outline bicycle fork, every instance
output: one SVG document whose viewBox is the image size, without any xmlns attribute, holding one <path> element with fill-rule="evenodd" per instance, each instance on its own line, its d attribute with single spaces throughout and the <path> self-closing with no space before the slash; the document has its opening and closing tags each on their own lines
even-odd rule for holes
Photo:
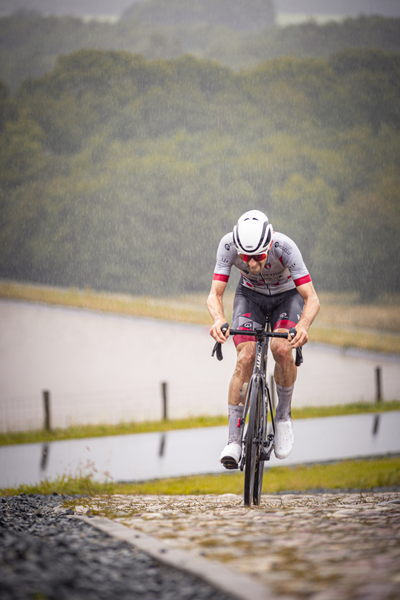
<svg viewBox="0 0 400 600">
<path fill-rule="evenodd" d="M 268 411 L 270 412 L 272 428 L 272 432 L 267 434 L 266 438 L 263 442 L 263 448 L 260 454 L 260 461 L 270 461 L 270 456 L 274 446 L 274 440 L 275 426 L 269 387 L 268 383 L 265 380 L 264 382 L 266 394 L 265 395 L 264 414 L 263 418 L 264 426 L 266 426 L 267 420 L 266 416 L 267 416 Z"/>
<path fill-rule="evenodd" d="M 256 436 L 253 441 L 257 444 L 258 447 L 262 447 L 258 460 L 262 462 L 270 460 L 270 456 L 274 446 L 274 433 L 275 429 L 269 387 L 264 378 L 263 383 L 265 392 L 263 396 L 265 400 L 263 408 L 262 427 L 257 432 Z M 241 430 L 242 456 L 239 465 L 241 471 L 243 471 L 246 462 L 247 432 L 244 435 L 244 429 L 246 417 L 248 409 L 248 404 L 251 394 L 251 385 L 249 385 L 247 393 L 243 418 L 237 423 Z M 267 421 L 267 416 L 268 410 L 271 412 L 272 433 L 267 434 L 266 439 L 262 440 L 264 431 Z"/>
</svg>

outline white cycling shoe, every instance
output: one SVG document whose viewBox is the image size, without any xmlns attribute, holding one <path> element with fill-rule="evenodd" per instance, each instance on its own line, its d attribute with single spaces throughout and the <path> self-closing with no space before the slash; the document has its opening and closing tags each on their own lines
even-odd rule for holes
<svg viewBox="0 0 400 600">
<path fill-rule="evenodd" d="M 292 422 L 290 419 L 285 421 L 275 421 L 274 451 L 275 456 L 279 459 L 283 459 L 288 457 L 292 450 L 294 442 L 294 438 Z"/>
<path fill-rule="evenodd" d="M 220 457 L 220 461 L 226 469 L 237 469 L 238 465 L 241 455 L 241 444 L 233 442 L 234 443 L 227 444 L 221 453 Z"/>
</svg>

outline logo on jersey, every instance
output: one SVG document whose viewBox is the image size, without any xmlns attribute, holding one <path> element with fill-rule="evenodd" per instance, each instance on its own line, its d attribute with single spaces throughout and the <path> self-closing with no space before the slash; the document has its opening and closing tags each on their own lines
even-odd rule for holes
<svg viewBox="0 0 400 600">
<path fill-rule="evenodd" d="M 285 312 L 281 314 L 280 314 L 279 318 L 283 318 L 288 316 L 289 315 Z"/>
<path fill-rule="evenodd" d="M 221 257 L 221 261 L 224 263 L 229 263 L 229 260 L 227 258 L 223 257 Z"/>
<path fill-rule="evenodd" d="M 276 247 L 274 248 L 279 248 L 285 253 L 289 256 L 291 254 L 292 250 L 283 245 L 278 242 L 276 242 L 274 246 Z"/>
<path fill-rule="evenodd" d="M 230 251 L 231 247 L 233 244 L 233 242 L 229 243 L 230 244 L 226 243 L 225 245 L 225 249 L 228 251 Z"/>
<path fill-rule="evenodd" d="M 272 267 L 273 266 L 269 263 L 268 263 L 263 267 L 267 270 L 270 270 Z"/>
<path fill-rule="evenodd" d="M 240 326 L 244 328 L 250 329 L 252 328 L 252 324 L 251 322 L 247 322 L 245 323 L 244 323 Z"/>
</svg>

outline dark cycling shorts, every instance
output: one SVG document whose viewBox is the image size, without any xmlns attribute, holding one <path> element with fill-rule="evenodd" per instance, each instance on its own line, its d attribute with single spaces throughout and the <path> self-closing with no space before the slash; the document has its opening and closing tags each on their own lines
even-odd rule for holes
<svg viewBox="0 0 400 600">
<path fill-rule="evenodd" d="M 304 301 L 299 292 L 295 289 L 272 296 L 266 296 L 259 293 L 248 290 L 239 283 L 236 292 L 233 306 L 232 329 L 253 329 L 257 327 L 263 327 L 265 324 L 266 317 L 270 317 L 272 330 L 281 329 L 289 329 L 295 326 L 301 316 L 304 306 Z M 236 346 L 241 343 L 245 342 L 256 341 L 254 337 L 238 335 L 234 337 L 234 342 Z"/>
</svg>

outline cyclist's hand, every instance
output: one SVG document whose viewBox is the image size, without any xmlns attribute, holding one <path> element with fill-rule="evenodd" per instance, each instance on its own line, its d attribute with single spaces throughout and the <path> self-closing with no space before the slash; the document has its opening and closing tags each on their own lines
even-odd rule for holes
<svg viewBox="0 0 400 600">
<path fill-rule="evenodd" d="M 210 329 L 210 334 L 217 342 L 222 343 L 223 343 L 228 339 L 229 335 L 229 328 L 227 331 L 224 336 L 224 334 L 221 329 L 221 326 L 226 323 L 225 319 L 220 320 L 216 321 Z"/>
<path fill-rule="evenodd" d="M 295 332 L 296 330 L 296 335 L 289 340 L 290 345 L 293 349 L 295 348 L 304 346 L 308 341 L 308 335 L 307 330 L 303 327 L 297 323 L 296 327 Z M 292 330 L 289 331 L 292 332 Z"/>
</svg>

